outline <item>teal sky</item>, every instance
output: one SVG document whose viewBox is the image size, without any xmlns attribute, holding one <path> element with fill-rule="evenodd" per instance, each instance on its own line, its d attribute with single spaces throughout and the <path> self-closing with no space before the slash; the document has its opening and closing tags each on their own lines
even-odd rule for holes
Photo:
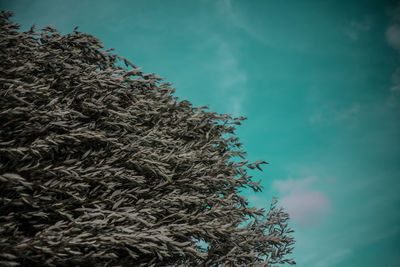
<svg viewBox="0 0 400 267">
<path fill-rule="evenodd" d="M 255 194 L 246 193 L 246 197 L 257 207 L 268 207 L 272 196 L 277 196 L 281 205 L 289 211 L 295 231 L 296 247 L 293 255 L 299 266 L 311 267 L 348 266 L 400 266 L 400 43 L 400 7 L 393 1 L 277 1 L 202 0 L 196 1 L 161 0 L 133 1 L 68 1 L 54 0 L 42 1 L 2 0 L 1 9 L 15 12 L 14 20 L 27 29 L 33 24 L 41 27 L 52 24 L 63 33 L 70 33 L 77 24 L 80 30 L 102 39 L 106 48 L 113 47 L 122 56 L 142 67 L 145 72 L 155 72 L 174 85 L 177 96 L 198 106 L 209 105 L 211 110 L 249 117 L 236 132 L 252 160 L 264 160 L 270 162 L 262 173 L 254 172 L 255 177 L 263 179 L 264 192 Z"/>
</svg>

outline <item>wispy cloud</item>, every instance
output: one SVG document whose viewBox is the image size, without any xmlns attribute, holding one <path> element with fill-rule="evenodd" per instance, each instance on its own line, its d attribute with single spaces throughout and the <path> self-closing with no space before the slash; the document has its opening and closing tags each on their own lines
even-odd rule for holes
<svg viewBox="0 0 400 267">
<path fill-rule="evenodd" d="M 400 5 L 398 5 L 395 7 L 388 8 L 388 14 L 391 20 L 391 22 L 389 26 L 386 31 L 386 39 L 389 45 L 396 49 L 400 52 Z"/>
<path fill-rule="evenodd" d="M 204 66 L 204 72 L 213 75 L 213 84 L 216 88 L 213 92 L 213 97 L 217 99 L 218 104 L 223 108 L 223 112 L 232 114 L 235 116 L 240 116 L 245 115 L 244 112 L 243 106 L 247 96 L 248 84 L 247 86 L 248 76 L 246 70 L 240 66 L 240 62 L 234 44 L 224 39 L 220 35 L 216 34 L 211 35 L 207 42 L 198 47 L 198 50 L 202 52 L 206 50 L 212 55 L 212 60 L 208 61 Z"/>
<path fill-rule="evenodd" d="M 390 107 L 397 107 L 400 103 L 400 68 L 397 68 L 397 69 L 393 75 L 392 76 L 392 86 L 390 89 L 390 95 L 387 102 Z M 400 37 L 400 33 L 399 31 L 399 35 Z"/>
<path fill-rule="evenodd" d="M 386 31 L 386 39 L 389 45 L 396 49 L 396 50 L 400 51 L 400 25 L 396 23 L 397 24 L 392 24 L 391 27 L 390 25 Z"/>
<path fill-rule="evenodd" d="M 334 251 L 328 256 L 321 259 L 317 262 L 315 263 L 315 267 L 331 267 L 336 266 L 352 253 L 353 252 L 349 249 L 341 249 Z"/>
<path fill-rule="evenodd" d="M 362 106 L 358 103 L 353 103 L 348 106 L 340 108 L 328 104 L 324 106 L 320 109 L 314 112 L 309 118 L 310 123 L 315 124 L 338 123 L 347 122 L 345 121 L 350 121 L 354 122 L 358 117 L 361 112 Z"/>
<path fill-rule="evenodd" d="M 357 41 L 361 36 L 362 35 L 370 30 L 372 26 L 372 20 L 370 16 L 365 16 L 363 20 L 352 20 L 348 25 L 345 30 L 345 34 L 353 41 Z"/>
<path fill-rule="evenodd" d="M 220 90 L 220 95 L 224 98 L 226 103 L 229 107 L 229 112 L 237 116 L 242 115 L 243 111 L 243 101 L 245 100 L 246 92 L 247 75 L 245 71 L 240 68 L 238 61 L 234 54 L 232 49 L 229 44 L 225 42 L 220 40 L 218 43 L 217 55 L 217 59 L 218 77 L 217 85 Z"/>
<path fill-rule="evenodd" d="M 281 196 L 280 203 L 290 215 L 292 220 L 302 226 L 310 226 L 319 224 L 323 215 L 331 210 L 331 206 L 330 201 L 324 193 L 320 191 L 311 189 L 313 183 L 316 181 L 316 177 L 307 177 L 307 178 L 295 180 L 291 179 L 280 181 L 279 180 L 274 182 L 273 187 L 275 190 L 279 191 Z"/>
<path fill-rule="evenodd" d="M 268 44 L 268 40 L 264 38 L 264 36 L 259 33 L 259 32 L 255 30 L 255 28 L 248 25 L 243 18 L 240 13 L 235 10 L 232 4 L 232 0 L 221 0 L 217 2 L 219 9 L 222 14 L 231 24 L 240 29 L 250 36 L 251 37 L 264 44 Z"/>
<path fill-rule="evenodd" d="M 397 7 L 391 10 L 390 15 L 391 19 L 391 23 L 386 31 L 386 40 L 388 45 L 395 49 L 400 53 L 400 4 Z M 392 86 L 390 89 L 390 94 L 387 102 L 390 107 L 398 107 L 400 102 L 400 66 L 392 76 Z"/>
</svg>

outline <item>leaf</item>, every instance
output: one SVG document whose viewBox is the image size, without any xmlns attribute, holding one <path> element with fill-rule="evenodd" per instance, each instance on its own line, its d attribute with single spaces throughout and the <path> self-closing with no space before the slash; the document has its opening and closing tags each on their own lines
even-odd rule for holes
<svg viewBox="0 0 400 267">
<path fill-rule="evenodd" d="M 116 210 L 124 200 L 123 198 L 121 199 L 114 204 L 112 208 L 112 210 Z"/>
<path fill-rule="evenodd" d="M 13 173 L 5 173 L 0 176 L 2 176 L 11 180 L 23 181 L 26 180 L 19 175 L 20 174 Z"/>
</svg>

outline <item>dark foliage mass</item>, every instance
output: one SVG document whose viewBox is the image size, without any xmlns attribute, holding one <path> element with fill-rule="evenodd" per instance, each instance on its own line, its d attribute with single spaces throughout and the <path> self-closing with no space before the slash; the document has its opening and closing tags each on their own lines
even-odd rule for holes
<svg viewBox="0 0 400 267">
<path fill-rule="evenodd" d="M 206 107 L 194 107 L 187 101 L 180 101 L 171 95 L 175 90 L 154 74 L 145 74 L 129 61 L 103 49 L 103 45 L 93 36 L 74 30 L 71 34 L 63 35 L 49 25 L 38 32 L 32 27 L 30 31 L 21 32 L 18 25 L 10 21 L 11 13 L 2 11 L 0 21 L 0 182 L 0 265 L 9 266 L 260 266 L 270 266 L 277 263 L 295 263 L 284 257 L 291 252 L 294 242 L 287 224 L 288 215 L 273 202 L 270 210 L 252 208 L 239 193 L 245 187 L 260 192 L 261 188 L 247 173 L 248 169 L 260 168 L 261 162 L 248 163 L 233 132 L 243 119 L 208 111 Z"/>
</svg>

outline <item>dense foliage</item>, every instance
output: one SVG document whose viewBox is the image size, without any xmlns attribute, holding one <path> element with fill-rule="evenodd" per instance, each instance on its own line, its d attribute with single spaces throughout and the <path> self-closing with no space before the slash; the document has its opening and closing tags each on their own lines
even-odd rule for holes
<svg viewBox="0 0 400 267">
<path fill-rule="evenodd" d="M 248 169 L 260 168 L 261 162 L 248 163 L 233 130 L 244 118 L 233 118 L 229 115 L 207 111 L 206 107 L 194 107 L 187 101 L 179 101 L 173 95 L 174 89 L 155 74 L 145 74 L 133 64 L 103 48 L 98 39 L 75 29 L 71 34 L 62 35 L 50 25 L 36 32 L 33 26 L 30 31 L 21 32 L 18 25 L 10 21 L 11 13 L 2 11 L 0 21 L 0 182 L 0 265 L 11 266 L 215 266 L 270 266 L 276 263 L 295 263 L 284 257 L 291 252 L 294 239 L 288 235 L 293 231 L 287 226 L 288 215 L 273 202 L 269 211 L 249 207 L 246 199 L 239 194 L 243 188 L 262 189 L 247 173 Z"/>
</svg>

